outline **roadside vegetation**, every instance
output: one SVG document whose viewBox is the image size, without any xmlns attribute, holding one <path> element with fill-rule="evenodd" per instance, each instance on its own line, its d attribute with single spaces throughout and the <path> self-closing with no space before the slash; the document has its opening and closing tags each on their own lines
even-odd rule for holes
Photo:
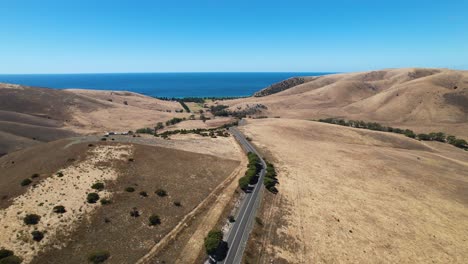
<svg viewBox="0 0 468 264">
<path fill-rule="evenodd" d="M 262 167 L 259 157 L 254 153 L 248 151 L 247 156 L 249 161 L 248 165 L 248 169 L 243 177 L 239 179 L 239 186 L 242 190 L 247 191 L 249 188 L 249 184 L 255 184 L 258 180 L 258 174 L 260 171 Z"/>
<path fill-rule="evenodd" d="M 267 162 L 266 174 L 264 180 L 264 184 L 267 190 L 268 190 L 273 193 L 277 193 L 278 191 L 276 187 L 277 182 L 278 184 L 277 174 L 273 164 Z"/>
<path fill-rule="evenodd" d="M 357 128 L 366 129 L 385 132 L 389 132 L 401 134 L 411 138 L 426 141 L 436 141 L 450 144 L 456 147 L 461 149 L 468 150 L 468 144 L 466 140 L 462 139 L 457 139 L 455 136 L 449 135 L 448 136 L 441 132 L 434 132 L 427 134 L 423 133 L 419 134 L 415 134 L 412 130 L 384 126 L 378 123 L 374 122 L 369 122 L 350 120 L 347 121 L 342 119 L 330 118 L 320 119 L 317 121 L 332 124 Z"/>
<path fill-rule="evenodd" d="M 205 236 L 204 242 L 206 253 L 209 255 L 214 255 L 216 252 L 221 243 L 223 238 L 223 234 L 221 230 L 210 230 L 208 234 L 206 238 Z"/>
</svg>

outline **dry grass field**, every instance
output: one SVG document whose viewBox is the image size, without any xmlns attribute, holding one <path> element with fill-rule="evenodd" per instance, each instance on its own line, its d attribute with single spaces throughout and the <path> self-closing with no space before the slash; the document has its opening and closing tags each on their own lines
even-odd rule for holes
<svg viewBox="0 0 468 264">
<path fill-rule="evenodd" d="M 164 122 L 174 117 L 188 117 L 187 113 L 175 113 L 175 110 L 181 110 L 182 108 L 179 103 L 159 100 L 151 97 L 129 92 L 97 91 L 91 91 L 75 89 L 65 90 L 60 90 L 5 84 L 0 84 L 0 156 L 23 148 L 41 143 L 69 137 L 77 134 L 100 133 L 107 131 L 127 131 L 145 127 L 154 127 L 157 122 Z"/>
<path fill-rule="evenodd" d="M 263 209 L 259 216 L 264 224 L 249 245 L 246 262 L 251 263 L 465 263 L 468 258 L 468 152 L 446 144 L 432 142 L 429 144 L 395 134 L 362 130 L 308 121 L 285 119 L 248 120 L 242 130 L 253 139 L 253 143 L 275 164 L 279 173 L 278 195 L 266 194 Z"/>
<path fill-rule="evenodd" d="M 268 109 L 257 115 L 277 116 L 298 119 L 315 119 L 329 117 L 333 117 L 377 122 L 397 127 L 409 128 L 419 133 L 437 132 L 432 129 L 437 130 L 468 139 L 468 71 L 460 71 L 444 69 L 393 69 L 367 72 L 336 74 L 326 75 L 277 93 L 262 97 L 252 97 L 220 102 L 219 103 L 231 106 L 231 109 L 244 108 L 248 105 L 264 104 Z"/>
<path fill-rule="evenodd" d="M 135 263 L 155 246 L 183 220 L 188 221 L 186 216 L 190 213 L 194 218 L 210 208 L 208 204 L 194 212 L 195 208 L 218 187 L 217 191 L 209 202 L 214 203 L 227 185 L 219 186 L 239 168 L 240 153 L 232 138 L 203 140 L 203 147 L 216 149 L 217 140 L 222 141 L 223 150 L 210 151 L 231 159 L 214 156 L 200 152 L 191 152 L 154 145 L 144 145 L 136 143 L 108 142 L 99 142 L 63 140 L 42 144 L 1 157 L 0 193 L 2 197 L 0 213 L 1 232 L 0 244 L 24 259 L 24 263 L 85 263 L 89 254 L 98 250 L 108 250 L 111 256 L 108 263 Z M 106 205 L 86 203 L 86 194 L 97 191 L 90 188 L 94 182 L 103 182 L 105 186 L 104 190 L 98 192 L 101 198 L 111 199 L 111 203 Z M 38 225 L 26 225 L 22 222 L 25 215 L 34 213 L 42 217 Z M 171 140 L 172 145 L 180 141 L 185 149 L 190 149 L 190 140 L 195 148 L 198 140 L 188 138 L 184 140 Z M 33 230 L 44 231 L 44 238 L 39 242 L 33 241 L 31 234 Z M 149 226 L 149 217 L 155 213 L 161 218 L 161 225 Z M 63 214 L 54 213 L 52 208 L 57 205 L 63 205 L 67 211 Z M 157 189 L 164 189 L 168 194 L 162 198 L 156 194 Z M 21 180 L 31 178 L 33 182 L 27 186 L 21 186 Z M 133 217 L 129 214 L 135 207 L 141 216 Z M 133 192 L 126 192 L 127 187 L 135 188 Z M 64 176 L 59 176 L 56 172 L 61 172 Z M 39 177 L 32 177 L 36 172 Z M 161 143 L 167 140 L 158 139 Z"/>
</svg>

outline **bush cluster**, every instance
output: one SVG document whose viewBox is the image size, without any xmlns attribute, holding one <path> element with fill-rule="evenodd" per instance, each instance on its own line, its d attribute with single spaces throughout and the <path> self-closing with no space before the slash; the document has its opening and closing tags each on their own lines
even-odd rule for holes
<svg viewBox="0 0 468 264">
<path fill-rule="evenodd" d="M 269 163 L 267 163 L 266 176 L 265 174 L 264 183 L 265 187 L 270 191 L 274 193 L 277 193 L 278 191 L 276 187 L 275 187 L 278 182 L 277 178 L 277 174 L 273 164 Z"/>
<path fill-rule="evenodd" d="M 454 136 L 447 136 L 441 132 L 433 132 L 428 134 L 422 133 L 416 135 L 412 130 L 396 128 L 384 126 L 378 123 L 374 122 L 368 122 L 351 120 L 347 121 L 342 119 L 330 118 L 320 119 L 317 121 L 321 122 L 351 127 L 358 128 L 368 129 L 377 131 L 390 132 L 394 133 L 403 134 L 408 137 L 415 139 L 427 141 L 437 141 L 450 144 L 461 149 L 468 150 L 468 143 L 463 139 L 458 139 Z"/>
<path fill-rule="evenodd" d="M 205 238 L 204 241 L 205 249 L 207 254 L 211 255 L 215 254 L 218 247 L 222 241 L 223 237 L 223 233 L 219 230 L 211 230 Z"/>
<path fill-rule="evenodd" d="M 262 168 L 259 157 L 254 153 L 250 152 L 249 151 L 247 155 L 248 157 L 249 162 L 248 164 L 248 168 L 245 174 L 246 175 L 239 179 L 239 185 L 242 190 L 246 191 L 248 188 L 249 184 L 253 184 L 257 182 L 258 180 L 258 174 Z"/>
<path fill-rule="evenodd" d="M 166 126 L 174 125 L 183 121 L 187 119 L 185 118 L 179 118 L 175 117 L 165 122 Z"/>
<path fill-rule="evenodd" d="M 180 100 L 179 101 L 179 102 L 184 109 L 187 113 L 190 113 L 190 109 L 189 108 L 185 103 L 184 101 Z"/>
</svg>

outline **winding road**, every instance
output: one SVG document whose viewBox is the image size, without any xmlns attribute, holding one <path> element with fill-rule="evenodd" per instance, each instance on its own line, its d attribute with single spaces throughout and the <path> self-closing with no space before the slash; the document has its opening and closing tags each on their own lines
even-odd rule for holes
<svg viewBox="0 0 468 264">
<path fill-rule="evenodd" d="M 228 251 L 224 260 L 218 263 L 228 264 L 235 263 L 241 263 L 244 250 L 250 233 L 253 227 L 253 221 L 260 203 L 261 198 L 263 191 L 263 180 L 265 176 L 265 172 L 266 164 L 257 151 L 236 127 L 230 127 L 230 131 L 246 152 L 251 152 L 256 154 L 259 156 L 262 166 L 257 184 L 251 186 L 251 191 L 247 193 L 245 197 L 242 201 L 240 207 L 236 220 L 228 235 L 226 242 L 228 243 Z"/>
</svg>

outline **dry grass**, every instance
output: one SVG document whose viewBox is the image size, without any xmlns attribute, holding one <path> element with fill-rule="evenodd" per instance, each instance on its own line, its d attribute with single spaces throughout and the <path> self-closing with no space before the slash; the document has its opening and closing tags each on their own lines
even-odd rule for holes
<svg viewBox="0 0 468 264">
<path fill-rule="evenodd" d="M 404 126 L 412 129 L 419 133 L 424 133 L 440 131 L 467 138 L 468 124 L 468 71 L 459 71 L 443 69 L 392 69 L 379 71 L 327 75 L 270 96 L 246 98 L 219 102 L 230 106 L 234 111 L 238 107 L 244 108 L 248 104 L 252 105 L 257 103 L 265 105 L 269 108 L 259 115 L 278 116 L 286 118 L 303 119 L 315 119 L 327 117 L 336 117 L 369 121 L 374 121 L 393 126 Z"/>
<path fill-rule="evenodd" d="M 274 159 L 279 172 L 279 192 L 262 213 L 267 223 L 263 247 L 258 245 L 258 252 L 263 252 L 260 263 L 269 263 L 273 260 L 279 263 L 463 263 L 468 257 L 468 232 L 467 192 L 468 188 L 468 153 L 453 147 L 435 143 L 426 144 L 400 136 L 306 121 L 275 119 L 249 121 L 248 125 L 242 129 L 253 138 L 253 142 Z"/>
<path fill-rule="evenodd" d="M 90 150 L 87 158 L 81 162 L 62 169 L 63 176 L 53 175 L 41 181 L 27 190 L 27 192 L 15 198 L 10 206 L 0 212 L 0 225 L 3 229 L 0 233 L 0 239 L 2 246 L 14 251 L 19 256 L 24 259 L 24 263 L 28 263 L 42 251 L 52 246 L 59 247 L 63 246 L 66 241 L 60 241 L 60 236 L 74 232 L 81 219 L 90 215 L 99 205 L 86 203 L 86 194 L 93 191 L 91 187 L 94 182 L 108 182 L 117 179 L 117 172 L 111 167 L 100 165 L 101 163 L 121 159 L 123 155 L 127 156 L 131 154 L 131 148 L 127 146 L 101 146 Z M 37 225 L 31 226 L 23 224 L 23 218 L 28 214 L 38 214 L 41 218 Z M 33 241 L 30 233 L 35 229 L 46 233 L 44 239 L 39 242 Z M 63 205 L 67 212 L 63 214 L 54 213 L 52 209 L 58 205 Z M 100 197 L 111 197 L 110 193 L 106 191 L 100 191 Z"/>
</svg>

